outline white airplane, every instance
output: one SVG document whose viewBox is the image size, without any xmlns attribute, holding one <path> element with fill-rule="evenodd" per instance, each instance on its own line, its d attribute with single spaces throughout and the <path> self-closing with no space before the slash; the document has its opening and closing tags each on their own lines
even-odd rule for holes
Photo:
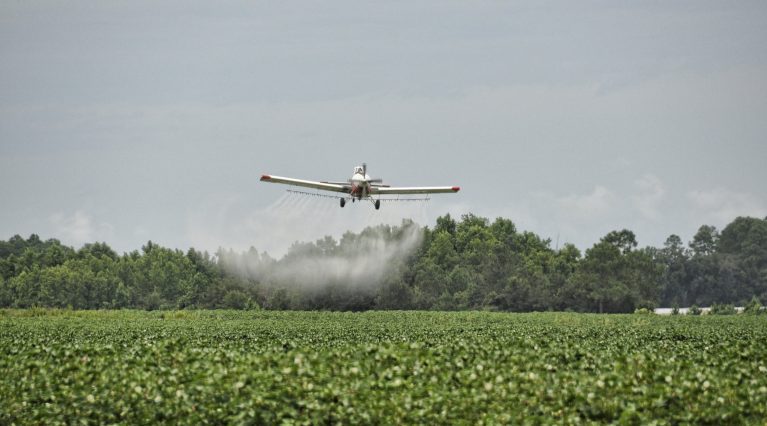
<svg viewBox="0 0 767 426">
<path fill-rule="evenodd" d="M 335 182 L 313 181 L 268 175 L 262 175 L 260 181 L 265 182 L 277 183 L 347 194 L 340 198 L 340 207 L 344 207 L 348 198 L 352 201 L 367 199 L 373 202 L 376 210 L 380 208 L 381 195 L 418 194 L 445 193 L 454 193 L 460 190 L 459 186 L 445 187 L 393 187 L 383 184 L 381 179 L 372 179 L 367 173 L 366 163 L 355 167 L 353 177 L 346 182 Z M 379 196 L 377 199 L 372 196 Z"/>
</svg>

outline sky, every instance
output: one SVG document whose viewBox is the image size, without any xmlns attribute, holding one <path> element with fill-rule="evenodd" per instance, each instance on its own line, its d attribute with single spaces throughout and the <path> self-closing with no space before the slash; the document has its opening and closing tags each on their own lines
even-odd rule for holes
<svg viewBox="0 0 767 426">
<path fill-rule="evenodd" d="M 688 242 L 704 223 L 721 228 L 738 216 L 767 217 L 767 1 L 674 1 L 670 2 L 554 1 L 220 1 L 32 1 L 0 1 L 0 239 L 33 233 L 78 247 L 87 242 L 105 241 L 120 253 L 138 249 L 149 240 L 176 249 L 256 248 L 280 257 L 294 241 L 310 241 L 382 223 L 398 224 L 407 217 L 430 227 L 441 214 L 509 218 L 522 230 L 535 232 L 559 247 L 568 241 L 585 250 L 611 230 L 632 229 L 641 245 L 660 246 L 671 233 Z M 460 185 L 460 193 L 435 195 L 427 202 L 385 203 L 378 212 L 368 203 L 338 206 L 338 200 L 285 193 L 285 187 L 258 182 L 262 173 L 316 180 L 344 180 L 364 161 L 370 174 L 394 185 Z"/>
</svg>

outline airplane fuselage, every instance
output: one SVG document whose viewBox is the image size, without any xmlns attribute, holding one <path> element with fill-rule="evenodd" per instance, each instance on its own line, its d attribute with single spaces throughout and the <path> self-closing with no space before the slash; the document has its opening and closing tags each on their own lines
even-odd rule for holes
<svg viewBox="0 0 767 426">
<path fill-rule="evenodd" d="M 350 195 L 358 199 L 362 199 L 368 195 L 370 185 L 369 181 L 370 177 L 361 173 L 355 173 L 352 177 L 350 181 L 352 187 Z"/>
</svg>

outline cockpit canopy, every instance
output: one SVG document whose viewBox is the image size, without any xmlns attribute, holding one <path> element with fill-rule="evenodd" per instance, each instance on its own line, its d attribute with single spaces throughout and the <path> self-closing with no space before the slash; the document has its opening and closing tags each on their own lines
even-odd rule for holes
<svg viewBox="0 0 767 426">
<path fill-rule="evenodd" d="M 364 167 L 358 166 L 354 168 L 354 174 L 363 174 L 363 168 Z"/>
</svg>

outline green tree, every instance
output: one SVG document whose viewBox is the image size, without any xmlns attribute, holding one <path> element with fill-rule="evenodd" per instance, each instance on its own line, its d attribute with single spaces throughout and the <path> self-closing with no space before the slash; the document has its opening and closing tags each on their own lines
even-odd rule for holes
<svg viewBox="0 0 767 426">
<path fill-rule="evenodd" d="M 380 287 L 375 297 L 375 303 L 376 309 L 413 309 L 413 289 L 406 283 L 402 277 L 398 277 L 390 276 L 386 282 Z"/>
<path fill-rule="evenodd" d="M 14 299 L 13 294 L 7 283 L 5 281 L 1 274 L 0 277 L 0 307 L 12 307 Z"/>
<path fill-rule="evenodd" d="M 591 248 L 587 250 L 583 260 L 563 291 L 563 302 L 579 310 L 602 312 L 632 312 L 638 307 L 650 307 L 656 299 L 660 286 L 660 269 L 646 250 L 638 251 L 633 250 L 637 245 L 633 232 L 626 230 L 610 232 Z"/>
<path fill-rule="evenodd" d="M 223 299 L 222 304 L 224 308 L 231 309 L 235 309 L 242 310 L 246 309 L 249 305 L 250 301 L 248 295 L 243 292 L 242 290 L 232 289 L 227 292 Z"/>
<path fill-rule="evenodd" d="M 716 252 L 719 240 L 719 234 L 715 226 L 703 225 L 697 231 L 689 245 L 694 256 L 705 256 L 714 254 Z"/>
<path fill-rule="evenodd" d="M 436 233 L 442 231 L 446 232 L 451 235 L 455 235 L 457 225 L 454 219 L 448 214 L 444 215 L 446 216 L 441 216 L 436 219 L 436 225 L 434 231 Z"/>
<path fill-rule="evenodd" d="M 581 260 L 581 253 L 579 249 L 572 244 L 567 243 L 558 251 L 552 260 L 550 270 L 549 279 L 552 290 L 551 299 L 548 308 L 554 310 L 562 310 L 570 307 L 570 300 L 566 297 L 567 287 L 567 283 L 576 271 Z"/>
<path fill-rule="evenodd" d="M 736 299 L 731 302 L 745 303 L 751 295 L 763 298 L 767 297 L 767 220 L 747 217 L 738 217 L 724 228 L 721 234 L 719 244 L 719 255 L 731 259 L 738 274 L 737 286 L 734 290 L 737 294 Z"/>
<path fill-rule="evenodd" d="M 115 261 L 118 259 L 117 253 L 109 247 L 106 243 L 97 242 L 95 243 L 86 243 L 77 253 L 78 258 L 86 258 L 90 256 L 97 258 L 105 257 Z"/>
<path fill-rule="evenodd" d="M 681 239 L 678 235 L 672 234 L 666 240 L 663 248 L 655 253 L 657 262 L 664 268 L 663 273 L 661 303 L 666 306 L 675 303 L 687 306 L 689 294 L 689 283 L 687 270 L 689 259 Z"/>
</svg>

